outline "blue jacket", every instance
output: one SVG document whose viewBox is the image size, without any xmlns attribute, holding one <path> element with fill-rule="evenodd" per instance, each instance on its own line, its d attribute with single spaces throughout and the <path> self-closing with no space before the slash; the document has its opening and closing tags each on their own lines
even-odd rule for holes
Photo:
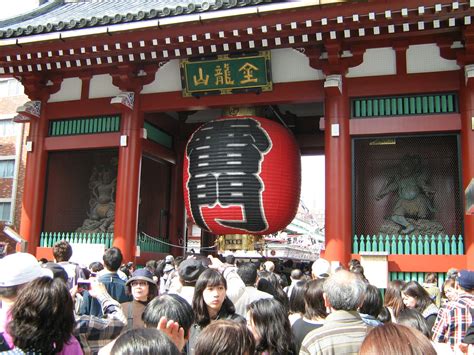
<svg viewBox="0 0 474 355">
<path fill-rule="evenodd" d="M 132 300 L 131 296 L 126 295 L 125 290 L 125 282 L 115 273 L 107 273 L 99 276 L 98 281 L 104 284 L 107 290 L 111 297 L 120 303 L 127 302 Z M 101 307 L 99 302 L 88 293 L 88 291 L 84 291 L 83 296 L 83 302 L 80 309 L 79 314 L 94 315 L 100 317 L 103 315 Z"/>
</svg>

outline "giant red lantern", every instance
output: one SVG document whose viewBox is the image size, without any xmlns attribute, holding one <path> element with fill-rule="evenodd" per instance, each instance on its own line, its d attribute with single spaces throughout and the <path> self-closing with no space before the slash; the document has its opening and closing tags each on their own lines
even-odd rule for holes
<svg viewBox="0 0 474 355">
<path fill-rule="evenodd" d="M 254 234 L 258 235 L 274 233 L 286 227 L 292 220 L 296 213 L 300 196 L 301 170 L 299 149 L 293 137 L 285 127 L 268 119 L 251 116 L 225 117 L 205 123 L 193 133 L 186 146 L 183 174 L 184 195 L 187 212 L 198 226 L 215 234 Z"/>
</svg>

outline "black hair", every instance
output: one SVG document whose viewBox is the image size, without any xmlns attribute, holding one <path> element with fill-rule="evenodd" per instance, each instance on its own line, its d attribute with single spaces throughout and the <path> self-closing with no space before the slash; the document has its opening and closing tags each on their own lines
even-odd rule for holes
<svg viewBox="0 0 474 355">
<path fill-rule="evenodd" d="M 90 272 L 96 273 L 104 269 L 104 267 L 102 263 L 97 261 L 93 262 L 89 265 Z"/>
<path fill-rule="evenodd" d="M 403 309 L 399 314 L 397 318 L 397 323 L 408 327 L 417 329 L 428 338 L 431 340 L 432 332 L 426 320 L 420 312 L 414 309 Z"/>
<path fill-rule="evenodd" d="M 118 355 L 147 355 L 151 354 L 170 355 L 180 355 L 180 352 L 174 343 L 170 339 L 168 336 L 156 329 L 150 328 L 140 328 L 138 329 L 131 329 L 120 335 L 115 342 L 111 350 L 111 354 Z"/>
<path fill-rule="evenodd" d="M 74 315 L 74 308 L 72 298 L 66 285 L 61 279 L 52 279 L 48 277 L 40 277 L 26 285 L 19 293 L 17 298 L 11 310 L 12 320 L 9 324 L 8 328 L 15 345 L 26 352 L 31 349 L 39 353 L 49 354 L 62 351 L 64 345 L 72 337 L 72 333 L 75 320 Z"/>
<path fill-rule="evenodd" d="M 377 320 L 378 320 L 383 323 L 387 323 L 392 321 L 392 319 L 390 311 L 388 307 L 384 306 L 383 306 L 380 311 L 378 317 L 377 315 Z"/>
<path fill-rule="evenodd" d="M 363 302 L 359 309 L 359 313 L 367 314 L 377 318 L 383 306 L 383 302 L 381 294 L 378 288 L 372 285 L 368 284 L 366 287 L 366 289 Z"/>
<path fill-rule="evenodd" d="M 245 324 L 229 320 L 217 320 L 205 328 L 200 334 L 197 341 L 195 349 L 195 355 L 211 355 L 215 354 L 236 355 L 253 355 L 255 351 L 255 341 L 253 335 Z"/>
<path fill-rule="evenodd" d="M 185 336 L 187 336 L 191 327 L 194 322 L 194 314 L 192 308 L 186 300 L 180 296 L 175 294 L 165 294 L 155 298 L 147 304 L 142 314 L 142 319 L 146 327 L 151 328 L 156 328 L 161 317 L 165 317 L 169 320 L 173 320 L 179 323 L 180 327 L 184 328 Z"/>
<path fill-rule="evenodd" d="M 245 262 L 240 265 L 237 270 L 237 273 L 240 277 L 246 286 L 254 286 L 256 282 L 257 278 L 257 268 L 255 264 L 249 262 Z"/>
<path fill-rule="evenodd" d="M 147 301 L 149 301 L 155 298 L 158 294 L 158 289 L 157 284 L 146 281 L 148 285 L 148 292 Z M 132 296 L 132 289 L 131 291 L 132 286 L 132 282 L 129 282 L 128 285 L 125 286 L 125 292 L 128 296 Z"/>
<path fill-rule="evenodd" d="M 248 314 L 251 326 L 258 335 L 257 346 L 257 351 L 262 352 L 266 351 L 271 354 L 296 354 L 296 349 L 293 334 L 287 313 L 283 305 L 275 299 L 260 299 L 249 304 L 248 309 Z"/>
<path fill-rule="evenodd" d="M 120 249 L 115 247 L 113 247 L 106 250 L 103 256 L 104 265 L 108 270 L 113 271 L 117 271 L 122 263 L 123 257 Z"/>
<path fill-rule="evenodd" d="M 433 302 L 425 288 L 421 286 L 418 282 L 414 281 L 407 282 L 402 288 L 401 292 L 411 297 L 415 298 L 416 302 L 415 310 L 422 312 Z"/>
<path fill-rule="evenodd" d="M 204 327 L 210 323 L 211 319 L 205 302 L 203 296 L 203 291 L 208 287 L 220 286 L 221 284 L 227 291 L 227 285 L 226 280 L 221 273 L 213 269 L 205 269 L 199 277 L 196 283 L 192 304 L 194 313 L 196 318 L 196 322 L 199 326 Z M 228 314 L 235 314 L 235 307 L 230 299 L 226 296 L 220 310 L 224 310 Z"/>
<path fill-rule="evenodd" d="M 53 246 L 52 250 L 54 258 L 55 258 L 56 262 L 68 261 L 71 257 L 73 252 L 71 245 L 66 240 L 63 240 L 56 242 Z"/>
<path fill-rule="evenodd" d="M 283 290 L 277 278 L 274 273 L 271 273 L 267 271 L 262 271 L 258 273 L 259 279 L 257 286 L 257 289 L 270 294 L 283 305 L 288 313 L 289 307 L 289 300 L 287 294 Z"/>
<path fill-rule="evenodd" d="M 299 281 L 293 286 L 289 299 L 289 309 L 290 313 L 299 313 L 304 314 L 305 312 L 305 305 L 304 296 L 306 281 Z"/>
<path fill-rule="evenodd" d="M 305 317 L 309 319 L 313 320 L 317 318 L 326 318 L 327 313 L 323 296 L 323 286 L 325 279 L 315 279 L 307 282 L 304 294 L 305 308 Z"/>
<path fill-rule="evenodd" d="M 225 258 L 225 262 L 228 264 L 233 264 L 231 265 L 235 264 L 235 256 L 231 255 L 227 255 Z"/>
<path fill-rule="evenodd" d="M 21 287 L 25 285 L 26 284 L 20 284 L 22 285 L 18 285 L 10 286 L 0 287 L 0 297 L 3 298 L 7 298 L 11 299 L 17 297 L 19 290 L 20 292 Z"/>
</svg>

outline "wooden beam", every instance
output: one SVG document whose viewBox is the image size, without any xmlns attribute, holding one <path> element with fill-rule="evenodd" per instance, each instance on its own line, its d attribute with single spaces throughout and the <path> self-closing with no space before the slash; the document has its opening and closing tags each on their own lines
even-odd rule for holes
<svg viewBox="0 0 474 355">
<path fill-rule="evenodd" d="M 214 108 L 227 106 L 250 105 L 262 105 L 290 103 L 298 103 L 319 102 L 324 100 L 323 81 L 302 81 L 304 82 L 281 83 L 274 84 L 273 92 L 264 92 L 259 94 L 253 93 L 224 95 L 218 96 L 203 96 L 199 98 L 184 98 L 181 92 L 171 92 L 151 94 L 146 94 L 142 96 L 140 109 L 146 112 L 169 111 L 196 110 L 202 110 L 208 108 Z"/>
<path fill-rule="evenodd" d="M 350 120 L 350 136 L 387 134 L 394 135 L 398 134 L 417 133 L 450 132 L 456 132 L 461 130 L 461 120 L 459 114 L 441 114 L 437 115 L 428 115 L 387 117 L 383 118 L 353 119 Z"/>
<path fill-rule="evenodd" d="M 102 134 L 89 134 L 69 136 L 53 137 L 49 137 L 45 138 L 45 151 L 68 150 L 93 149 L 119 147 L 120 139 L 120 133 L 104 133 Z"/>
</svg>

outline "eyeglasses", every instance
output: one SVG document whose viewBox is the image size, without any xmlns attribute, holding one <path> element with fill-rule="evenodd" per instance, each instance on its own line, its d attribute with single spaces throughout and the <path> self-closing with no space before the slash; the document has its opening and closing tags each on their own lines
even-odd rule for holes
<svg viewBox="0 0 474 355">
<path fill-rule="evenodd" d="M 132 283 L 131 281 L 131 286 L 134 287 L 141 286 L 143 287 L 149 284 L 145 281 L 133 281 Z"/>
</svg>

